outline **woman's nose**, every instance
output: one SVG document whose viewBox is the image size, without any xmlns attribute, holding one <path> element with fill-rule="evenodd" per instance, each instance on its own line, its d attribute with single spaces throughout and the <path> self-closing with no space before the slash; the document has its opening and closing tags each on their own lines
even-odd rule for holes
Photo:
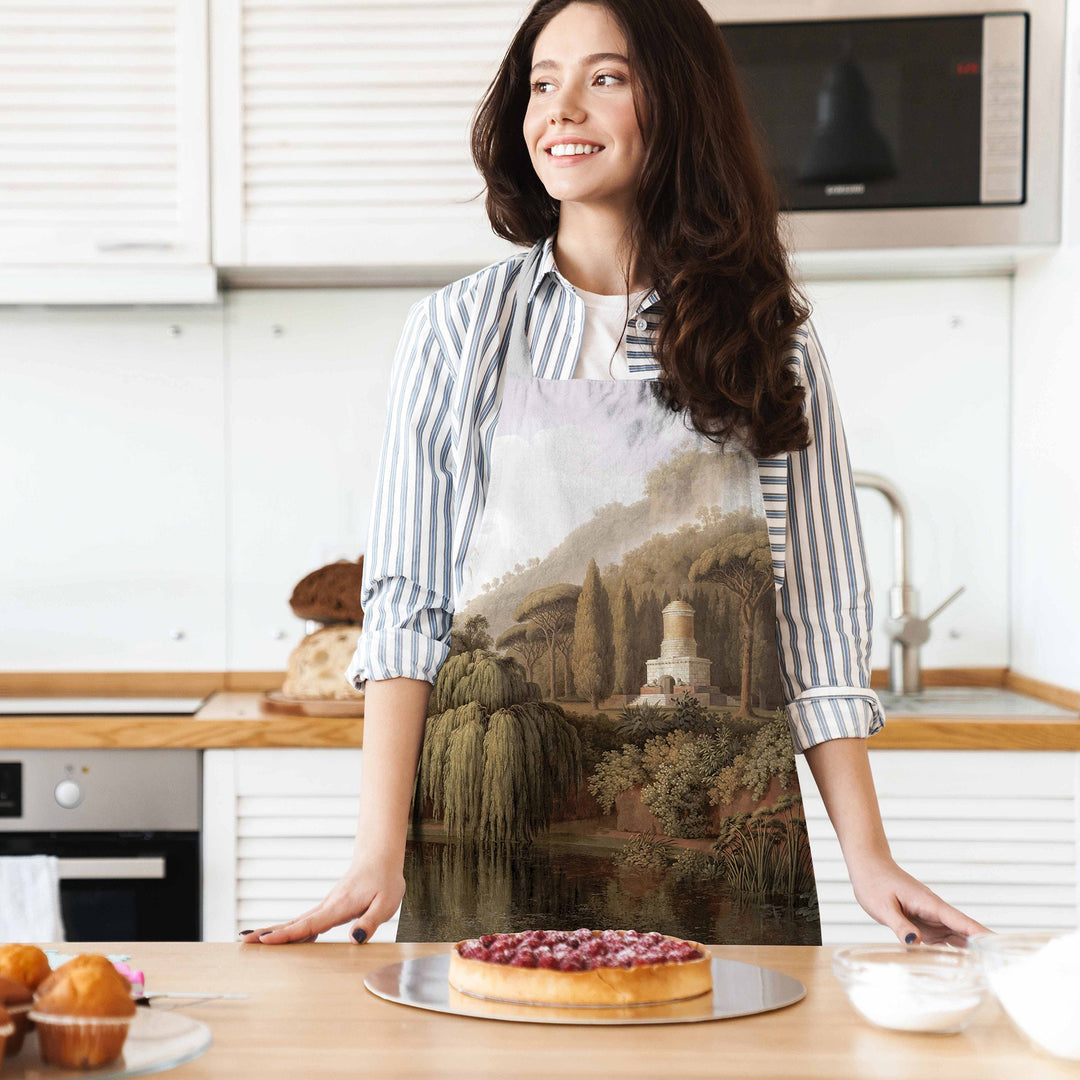
<svg viewBox="0 0 1080 1080">
<path fill-rule="evenodd" d="M 549 103 L 549 118 L 552 123 L 559 123 L 563 121 L 581 122 L 584 118 L 584 111 L 570 93 L 563 93 L 555 100 Z"/>
</svg>

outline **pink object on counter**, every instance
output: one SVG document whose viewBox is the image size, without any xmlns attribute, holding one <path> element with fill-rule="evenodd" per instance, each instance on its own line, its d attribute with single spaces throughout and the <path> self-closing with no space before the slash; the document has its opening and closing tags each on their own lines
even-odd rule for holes
<svg viewBox="0 0 1080 1080">
<path fill-rule="evenodd" d="M 145 989 L 145 977 L 144 972 L 132 968 L 126 963 L 122 961 L 113 961 L 114 967 L 132 983 L 133 991 L 137 996 L 143 996 Z"/>
</svg>

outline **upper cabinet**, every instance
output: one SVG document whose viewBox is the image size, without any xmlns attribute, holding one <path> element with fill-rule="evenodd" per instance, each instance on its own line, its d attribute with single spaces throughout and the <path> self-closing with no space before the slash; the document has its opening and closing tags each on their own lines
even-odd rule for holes
<svg viewBox="0 0 1080 1080">
<path fill-rule="evenodd" d="M 208 23 L 206 0 L 11 0 L 0 7 L 0 303 L 210 301 L 216 297 L 216 277 L 209 259 Z"/>
<path fill-rule="evenodd" d="M 513 246 L 493 236 L 484 210 L 483 183 L 470 158 L 470 122 L 528 5 L 518 0 L 211 0 L 213 155 L 213 262 L 222 268 L 331 267 L 330 280 L 348 280 L 331 268 L 361 268 L 354 281 L 410 281 L 409 268 L 439 271 L 481 266 L 513 252 Z"/>
</svg>

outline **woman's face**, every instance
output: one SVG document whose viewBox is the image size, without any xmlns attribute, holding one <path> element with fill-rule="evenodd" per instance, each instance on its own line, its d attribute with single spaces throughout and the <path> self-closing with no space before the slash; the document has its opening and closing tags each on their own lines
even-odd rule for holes
<svg viewBox="0 0 1080 1080">
<path fill-rule="evenodd" d="M 523 133 L 535 170 L 551 197 L 561 202 L 605 204 L 627 212 L 632 205 L 645 156 L 644 142 L 636 119 L 625 37 L 607 8 L 597 3 L 572 3 L 555 16 L 539 34 L 533 49 L 529 103 L 523 123 Z M 565 144 L 570 154 L 552 154 L 551 146 Z"/>
</svg>

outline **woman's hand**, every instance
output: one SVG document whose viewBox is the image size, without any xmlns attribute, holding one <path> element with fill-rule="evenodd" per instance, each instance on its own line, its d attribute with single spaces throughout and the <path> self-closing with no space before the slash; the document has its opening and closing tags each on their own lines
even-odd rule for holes
<svg viewBox="0 0 1080 1080">
<path fill-rule="evenodd" d="M 965 947 L 968 935 L 992 931 L 948 904 L 922 883 L 899 867 L 893 859 L 884 856 L 863 861 L 849 871 L 856 898 L 862 908 L 878 922 L 891 928 L 899 940 L 910 944 L 919 943 L 932 944 L 943 943 Z"/>
<path fill-rule="evenodd" d="M 274 926 L 240 932 L 243 943 L 279 944 L 312 942 L 323 932 L 352 919 L 349 936 L 358 944 L 370 939 L 376 928 L 394 915 L 404 895 L 405 884 L 400 861 L 387 864 L 356 860 L 320 903 L 291 921 Z"/>
</svg>

